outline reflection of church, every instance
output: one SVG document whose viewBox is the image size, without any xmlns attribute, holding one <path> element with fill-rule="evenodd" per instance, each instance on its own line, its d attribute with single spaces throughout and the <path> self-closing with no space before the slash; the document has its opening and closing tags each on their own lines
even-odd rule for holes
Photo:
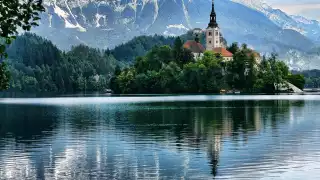
<svg viewBox="0 0 320 180">
<path fill-rule="evenodd" d="M 196 34 L 196 36 L 195 40 L 191 40 L 187 41 L 184 45 L 184 48 L 191 50 L 194 55 L 195 59 L 203 56 L 204 51 L 212 51 L 215 53 L 219 53 L 223 57 L 225 61 L 231 61 L 233 58 L 233 54 L 226 49 L 226 44 L 219 27 L 217 22 L 215 9 L 214 4 L 214 0 L 212 0 L 212 10 L 210 16 L 210 21 L 205 31 L 206 39 L 206 48 L 204 48 L 201 43 L 200 45 L 198 34 L 202 32 L 198 30 L 200 29 L 195 29 L 194 34 Z"/>
</svg>

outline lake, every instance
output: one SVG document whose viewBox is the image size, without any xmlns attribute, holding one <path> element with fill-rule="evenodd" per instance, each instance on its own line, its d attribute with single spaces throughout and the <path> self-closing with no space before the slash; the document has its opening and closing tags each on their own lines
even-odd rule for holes
<svg viewBox="0 0 320 180">
<path fill-rule="evenodd" d="M 0 98 L 0 179 L 68 179 L 72 180 L 93 179 L 178 179 L 310 179 L 320 179 L 320 96 L 312 95 L 247 96 L 243 95 L 209 96 L 162 96 L 103 97 L 95 96 L 78 97 L 68 96 L 56 98 Z"/>
</svg>

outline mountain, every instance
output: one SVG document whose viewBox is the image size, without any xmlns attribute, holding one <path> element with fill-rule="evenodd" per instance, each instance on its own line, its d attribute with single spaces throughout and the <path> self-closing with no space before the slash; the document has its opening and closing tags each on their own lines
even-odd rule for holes
<svg viewBox="0 0 320 180">
<path fill-rule="evenodd" d="M 258 11 L 262 13 L 278 26 L 284 29 L 291 29 L 298 32 L 307 37 L 313 41 L 318 44 L 320 44 L 320 22 L 316 20 L 311 20 L 301 16 L 295 15 L 289 15 L 278 9 L 274 9 L 266 3 L 264 1 L 258 0 L 233 0 L 231 1 L 236 2 Z"/>
<path fill-rule="evenodd" d="M 46 13 L 43 14 L 40 27 L 36 28 L 34 32 L 51 40 L 60 47 L 64 49 L 69 49 L 73 45 L 81 43 L 91 46 L 105 49 L 110 48 L 128 41 L 136 36 L 157 34 L 164 35 L 179 35 L 185 33 L 189 30 L 197 27 L 202 28 L 206 28 L 209 21 L 209 16 L 211 9 L 211 0 L 107 0 L 45 0 Z M 303 34 L 291 29 L 285 29 L 276 24 L 261 12 L 238 3 L 228 0 L 216 0 L 216 9 L 218 22 L 226 39 L 229 43 L 235 41 L 242 43 L 246 43 L 251 47 L 262 52 L 276 52 L 283 54 L 293 49 L 301 51 L 306 51 L 314 46 L 314 42 L 307 38 Z"/>
</svg>

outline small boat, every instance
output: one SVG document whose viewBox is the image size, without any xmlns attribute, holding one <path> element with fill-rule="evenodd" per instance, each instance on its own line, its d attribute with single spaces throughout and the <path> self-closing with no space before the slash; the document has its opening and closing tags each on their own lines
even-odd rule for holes
<svg viewBox="0 0 320 180">
<path fill-rule="evenodd" d="M 241 91 L 233 89 L 234 90 L 229 90 L 225 93 L 228 94 L 241 94 Z"/>
<path fill-rule="evenodd" d="M 235 92 L 234 90 L 234 94 L 240 94 L 241 92 L 236 90 Z"/>
<path fill-rule="evenodd" d="M 221 94 L 225 94 L 226 92 L 226 90 L 222 89 L 220 91 Z"/>
<path fill-rule="evenodd" d="M 112 94 L 114 92 L 110 89 L 107 89 L 103 92 L 106 94 Z"/>
</svg>

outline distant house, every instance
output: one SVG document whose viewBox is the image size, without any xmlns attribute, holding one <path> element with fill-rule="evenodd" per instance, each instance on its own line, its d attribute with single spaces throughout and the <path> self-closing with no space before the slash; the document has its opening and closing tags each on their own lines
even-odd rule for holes
<svg viewBox="0 0 320 180">
<path fill-rule="evenodd" d="M 218 47 L 211 50 L 215 53 L 216 53 L 220 54 L 223 58 L 225 62 L 232 61 L 233 59 L 233 54 L 224 48 L 222 47 Z"/>
<path fill-rule="evenodd" d="M 200 28 L 194 28 L 193 31 L 193 33 L 198 34 L 202 33 L 204 31 Z"/>
<path fill-rule="evenodd" d="M 260 64 L 262 60 L 260 53 L 257 52 L 252 50 L 252 52 L 247 54 L 247 56 L 253 56 L 257 64 Z"/>
<path fill-rule="evenodd" d="M 185 48 L 191 51 L 194 56 L 195 59 L 201 58 L 202 57 L 204 52 L 205 52 L 205 48 L 203 46 L 199 41 L 199 39 L 197 35 L 195 39 L 196 40 L 189 40 L 182 46 Z"/>
</svg>

